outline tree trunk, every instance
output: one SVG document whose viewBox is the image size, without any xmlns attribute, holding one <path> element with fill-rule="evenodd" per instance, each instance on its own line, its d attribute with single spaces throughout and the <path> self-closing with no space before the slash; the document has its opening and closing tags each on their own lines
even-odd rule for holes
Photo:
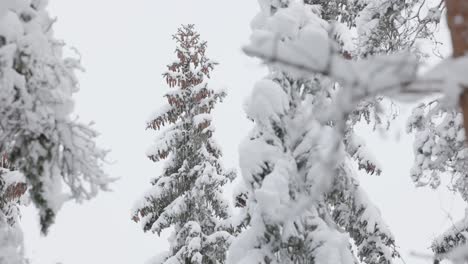
<svg viewBox="0 0 468 264">
<path fill-rule="evenodd" d="M 457 57 L 464 56 L 466 51 L 468 51 L 468 0 L 445 0 L 447 9 L 447 21 L 451 34 L 452 43 L 453 49 L 453 57 Z M 468 139 L 468 90 L 466 90 L 468 87 L 464 87 L 464 90 L 460 98 L 460 106 L 462 110 L 464 118 L 464 123 L 466 139 Z"/>
</svg>

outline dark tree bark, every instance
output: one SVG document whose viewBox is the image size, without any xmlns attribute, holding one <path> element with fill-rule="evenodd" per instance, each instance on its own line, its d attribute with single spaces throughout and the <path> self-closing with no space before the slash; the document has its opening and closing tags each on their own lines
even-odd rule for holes
<svg viewBox="0 0 468 264">
<path fill-rule="evenodd" d="M 466 51 L 468 51 L 468 0 L 445 0 L 447 9 L 447 21 L 451 34 L 452 43 L 453 49 L 453 57 L 457 57 L 464 56 Z M 460 98 L 460 105 L 463 112 L 464 117 L 465 135 L 468 135 L 468 90 L 466 90 L 468 87 L 464 87 L 465 90 L 462 94 Z"/>
</svg>

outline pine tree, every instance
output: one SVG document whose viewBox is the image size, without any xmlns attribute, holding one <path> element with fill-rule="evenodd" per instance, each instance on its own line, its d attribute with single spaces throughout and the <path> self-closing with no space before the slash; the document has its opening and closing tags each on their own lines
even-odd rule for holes
<svg viewBox="0 0 468 264">
<path fill-rule="evenodd" d="M 101 168 L 106 152 L 96 147 L 94 140 L 97 134 L 90 126 L 79 122 L 72 116 L 73 106 L 72 95 L 78 91 L 78 82 L 74 74 L 76 70 L 81 69 L 78 60 L 63 57 L 62 52 L 64 44 L 54 38 L 52 29 L 54 21 L 46 12 L 47 0 L 3 0 L 0 4 L 0 153 L 6 156 L 11 165 L 25 176 L 31 200 L 39 210 L 42 232 L 47 233 L 48 228 L 53 222 L 58 211 L 64 202 L 73 199 L 79 202 L 94 197 L 100 189 L 106 189 L 110 180 Z"/>
<path fill-rule="evenodd" d="M 174 232 L 170 241 L 170 252 L 158 257 L 155 263 L 200 263 L 207 264 L 224 263 L 226 251 L 231 240 L 230 227 L 225 223 L 229 216 L 228 203 L 223 199 L 222 186 L 234 178 L 234 173 L 226 171 L 220 163 L 221 151 L 213 138 L 214 129 L 212 122 L 211 112 L 216 104 L 226 96 L 225 92 L 218 92 L 209 87 L 206 81 L 217 63 L 207 58 L 206 54 L 207 42 L 201 40 L 193 25 L 183 25 L 173 37 L 177 44 L 176 50 L 177 60 L 167 66 L 168 71 L 163 74 L 171 90 L 164 95 L 168 102 L 154 116 L 146 128 L 161 131 L 155 143 L 147 153 L 148 157 L 155 162 L 166 159 L 162 174 L 152 181 L 152 187 L 137 206 L 134 212 L 134 220 L 141 221 L 144 231 L 151 231 L 159 234 L 165 229 L 173 226 Z"/>
<path fill-rule="evenodd" d="M 230 250 L 229 263 L 354 263 L 360 261 L 364 263 L 391 263 L 399 256 L 393 236 L 381 217 L 379 210 L 370 201 L 356 178 L 354 165 L 370 174 L 380 174 L 381 170 L 354 131 L 355 124 L 362 120 L 375 126 L 388 125 L 380 114 L 382 97 L 369 98 L 365 101 L 355 103 L 348 99 L 346 88 L 323 75 L 337 69 L 322 61 L 337 52 L 344 60 L 358 60 L 380 54 L 390 54 L 405 49 L 412 49 L 415 41 L 431 31 L 429 22 L 418 24 L 418 17 L 410 12 L 417 3 L 405 5 L 397 1 L 304 1 L 306 5 L 283 1 L 262 0 L 260 4 L 263 11 L 254 19 L 252 42 L 245 50 L 250 54 L 256 55 L 270 63 L 270 75 L 255 86 L 247 108 L 247 114 L 255 123 L 254 129 L 240 149 L 242 174 L 247 186 L 237 197 L 240 205 L 245 205 L 247 227 L 234 242 Z M 358 32 L 358 45 L 354 44 L 349 36 L 352 30 Z M 310 74 L 310 69 L 324 67 L 323 74 Z M 285 66 L 275 64 L 278 58 L 290 61 Z M 351 237 L 357 252 L 353 252 L 348 242 Z M 329 35 L 338 45 L 333 45 L 326 41 Z"/>
</svg>

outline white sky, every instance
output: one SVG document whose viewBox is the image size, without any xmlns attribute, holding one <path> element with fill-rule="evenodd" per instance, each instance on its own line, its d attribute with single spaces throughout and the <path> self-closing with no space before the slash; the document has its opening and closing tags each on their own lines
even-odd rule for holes
<svg viewBox="0 0 468 264">
<path fill-rule="evenodd" d="M 257 61 L 248 58 L 240 52 L 240 47 L 247 42 L 250 32 L 249 23 L 258 10 L 257 2 L 252 0 L 135 0 L 131 1 L 117 0 L 51 0 L 50 7 L 51 15 L 59 17 L 55 27 L 56 35 L 81 51 L 86 73 L 80 74 L 81 90 L 76 96 L 77 106 L 76 111 L 84 121 L 96 120 L 96 128 L 102 135 L 99 139 L 100 145 L 112 150 L 109 157 L 112 162 L 106 169 L 111 176 L 121 178 L 113 187 L 113 193 L 103 193 L 96 199 L 83 205 L 67 204 L 58 215 L 57 222 L 51 229 L 48 237 L 40 238 L 36 211 L 30 208 L 25 211 L 22 219 L 28 253 L 34 264 L 49 264 L 60 262 L 67 264 L 118 264 L 143 263 L 167 246 L 165 239 L 152 234 L 144 234 L 140 226 L 130 220 L 130 209 L 135 201 L 149 188 L 149 179 L 158 175 L 160 167 L 149 160 L 143 155 L 155 136 L 154 132 L 145 130 L 145 120 L 163 102 L 162 94 L 167 89 L 161 74 L 165 70 L 165 66 L 174 60 L 174 43 L 170 37 L 181 23 L 194 23 L 204 39 L 208 41 L 208 56 L 221 63 L 214 72 L 210 84 L 215 87 L 227 87 L 229 94 L 227 100 L 218 106 L 214 116 L 217 129 L 216 136 L 223 149 L 226 167 L 237 167 L 238 144 L 248 133 L 249 125 L 241 105 L 255 82 L 265 75 L 265 71 Z M 403 123 L 409 107 L 403 107 L 401 117 L 385 138 L 375 132 L 372 136 L 366 128 L 362 129 L 367 141 L 385 170 L 381 177 L 362 176 L 361 180 L 371 199 L 375 201 L 395 235 L 407 263 L 430 263 L 407 256 L 410 251 L 426 252 L 432 238 L 452 223 L 447 214 L 451 215 L 455 221 L 463 216 L 463 204 L 458 197 L 453 197 L 442 187 L 436 192 L 425 189 L 414 189 L 409 176 L 409 169 L 412 163 L 412 138 L 405 134 Z"/>
</svg>

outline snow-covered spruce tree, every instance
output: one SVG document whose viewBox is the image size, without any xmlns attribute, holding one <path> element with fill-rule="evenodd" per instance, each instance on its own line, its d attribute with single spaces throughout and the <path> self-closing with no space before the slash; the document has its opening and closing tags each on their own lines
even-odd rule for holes
<svg viewBox="0 0 468 264">
<path fill-rule="evenodd" d="M 23 236 L 18 220 L 20 215 L 18 206 L 27 202 L 27 197 L 25 197 L 26 187 L 25 179 L 21 173 L 9 170 L 8 168 L 0 168 L 0 263 L 17 264 L 26 264 L 28 262 L 24 255 Z"/>
<path fill-rule="evenodd" d="M 72 199 L 80 201 L 94 197 L 100 189 L 106 189 L 109 179 L 102 170 L 102 162 L 107 152 L 96 147 L 94 139 L 98 134 L 89 126 L 79 122 L 72 116 L 73 104 L 72 94 L 78 91 L 78 83 L 73 71 L 80 69 L 79 61 L 62 57 L 63 43 L 54 38 L 52 29 L 54 22 L 46 12 L 47 0 L 2 0 L 0 4 L 0 153 L 6 156 L 11 165 L 25 176 L 31 200 L 39 210 L 42 233 L 47 232 L 63 202 Z"/>
<path fill-rule="evenodd" d="M 403 50 L 410 50 L 422 58 L 427 55 L 418 49 L 415 44 L 421 39 L 427 39 L 435 43 L 434 32 L 440 20 L 441 6 L 427 7 L 425 1 L 344 1 L 340 0 L 327 2 L 311 0 L 311 4 L 319 4 L 322 16 L 334 25 L 336 32 L 333 37 L 340 44 L 339 51 L 350 58 L 364 58 L 377 54 L 391 54 Z M 393 251 L 394 257 L 396 252 L 380 245 L 385 245 L 391 248 L 395 246 L 390 230 L 386 229 L 385 225 L 376 226 L 366 218 L 367 210 L 375 210 L 360 203 L 367 200 L 365 193 L 361 189 L 357 181 L 352 177 L 352 173 L 342 170 L 335 179 L 329 200 L 330 204 L 334 207 L 332 211 L 334 220 L 350 234 L 357 246 L 357 254 L 363 262 L 372 263 L 384 263 L 391 260 L 382 256 L 383 251 L 387 254 Z M 344 143 L 348 153 L 358 164 L 358 168 L 362 169 L 371 174 L 380 174 L 381 170 L 377 164 L 372 158 L 365 155 L 366 150 L 362 140 L 354 132 L 354 125 L 359 121 L 364 121 L 368 124 L 374 123 L 374 127 L 381 126 L 387 127 L 395 114 L 382 112 L 384 99 L 381 95 L 360 101 L 349 115 L 346 124 Z M 357 29 L 357 45 L 353 47 L 346 39 L 349 33 L 343 32 L 353 28 Z M 426 15 L 420 9 L 429 9 Z M 386 115 L 391 115 L 388 120 L 382 119 Z"/>
<path fill-rule="evenodd" d="M 356 256 L 364 263 L 392 263 L 393 258 L 397 257 L 393 236 L 381 218 L 378 210 L 368 199 L 355 176 L 352 159 L 356 161 L 359 169 L 363 169 L 371 174 L 380 174 L 380 168 L 367 152 L 363 143 L 354 132 L 353 126 L 362 119 L 369 123 L 373 120 L 377 125 L 384 124 L 377 112 L 380 97 L 370 98 L 363 102 L 350 103 L 338 84 L 319 75 L 305 78 L 289 69 L 310 70 L 300 65 L 306 60 L 310 65 L 330 71 L 329 65 L 320 63 L 333 51 L 346 59 L 356 59 L 382 53 L 386 54 L 412 47 L 414 41 L 422 36 L 418 33 L 405 33 L 407 41 L 395 44 L 397 40 L 389 38 L 393 46 L 384 41 L 377 43 L 370 40 L 372 36 L 386 33 L 378 18 L 388 13 L 393 4 L 374 5 L 372 1 L 360 1 L 359 5 L 351 1 L 305 1 L 311 5 L 266 0 L 261 2 L 262 12 L 254 19 L 252 45 L 246 50 L 253 55 L 259 55 L 267 62 L 274 62 L 278 59 L 293 60 L 286 68 L 270 67 L 271 75 L 256 85 L 247 107 L 247 114 L 255 123 L 254 131 L 241 147 L 241 166 L 243 176 L 248 186 L 237 198 L 247 206 L 246 218 L 250 225 L 233 244 L 229 259 L 233 263 L 350 263 L 355 261 L 345 235 L 340 232 L 347 231 L 357 249 Z M 341 105 L 351 105 L 347 112 L 328 113 Z M 358 44 L 352 42 L 349 34 L 354 27 L 358 33 Z M 417 32 L 430 32 L 427 24 L 416 25 Z M 292 51 L 281 54 L 283 43 L 289 43 Z M 401 28 L 406 29 L 418 19 L 406 20 Z M 327 34 L 341 45 L 330 45 Z M 404 13 L 414 6 L 406 6 L 408 10 L 401 9 L 394 13 Z M 318 56 L 309 56 L 308 49 Z M 371 11 L 378 14 L 370 16 Z"/>
<path fill-rule="evenodd" d="M 320 117 L 321 109 L 331 106 L 328 100 L 334 89 L 334 83 L 319 77 L 312 79 L 296 78 L 287 72 L 272 68 L 270 76 L 256 85 L 246 110 L 248 115 L 256 125 L 248 140 L 242 144 L 240 156 L 242 173 L 250 189 L 243 194 L 247 196 L 249 226 L 239 237 L 231 249 L 229 260 L 233 263 L 352 263 L 357 262 L 352 253 L 348 235 L 342 233 L 330 214 L 326 190 L 330 189 L 335 173 L 349 172 L 345 163 L 345 152 L 336 130 Z M 298 37 L 297 32 L 302 25 L 319 27 L 326 34 L 325 30 L 327 23 L 301 5 L 292 5 L 267 1 L 263 1 L 261 13 L 255 18 L 254 30 L 270 30 L 286 41 Z M 366 199 L 361 199 L 355 206 L 364 211 L 369 208 L 373 208 Z M 357 188 L 352 182 L 345 186 L 350 189 L 350 194 Z M 390 260 L 392 256 L 391 250 L 382 250 Z M 367 238 L 363 238 L 357 243 L 362 243 Z M 329 158 L 336 153 L 335 160 Z M 389 234 L 386 240 L 392 241 Z M 343 201 L 335 199 L 336 204 Z M 330 172 L 326 167 L 333 168 Z M 293 21 L 289 26 L 287 21 Z M 382 232 L 388 231 L 381 228 Z"/>
<path fill-rule="evenodd" d="M 172 90 L 165 94 L 167 102 L 151 119 L 148 125 L 148 129 L 161 130 L 155 145 L 150 148 L 147 154 L 152 161 L 167 159 L 161 175 L 152 181 L 152 187 L 134 209 L 134 220 L 141 221 L 144 231 L 150 231 L 160 234 L 165 228 L 174 227 L 174 232 L 170 241 L 170 251 L 156 258 L 153 263 L 213 264 L 225 262 L 226 252 L 231 240 L 231 228 L 226 225 L 229 215 L 228 204 L 222 194 L 222 187 L 235 176 L 233 172 L 226 171 L 220 163 L 221 150 L 212 137 L 214 130 L 210 114 L 216 104 L 226 96 L 225 92 L 216 92 L 206 82 L 216 63 L 206 57 L 207 42 L 201 40 L 193 25 L 183 25 L 173 37 L 177 44 L 176 52 L 177 60 L 167 66 L 169 70 L 163 75 Z"/>
</svg>

